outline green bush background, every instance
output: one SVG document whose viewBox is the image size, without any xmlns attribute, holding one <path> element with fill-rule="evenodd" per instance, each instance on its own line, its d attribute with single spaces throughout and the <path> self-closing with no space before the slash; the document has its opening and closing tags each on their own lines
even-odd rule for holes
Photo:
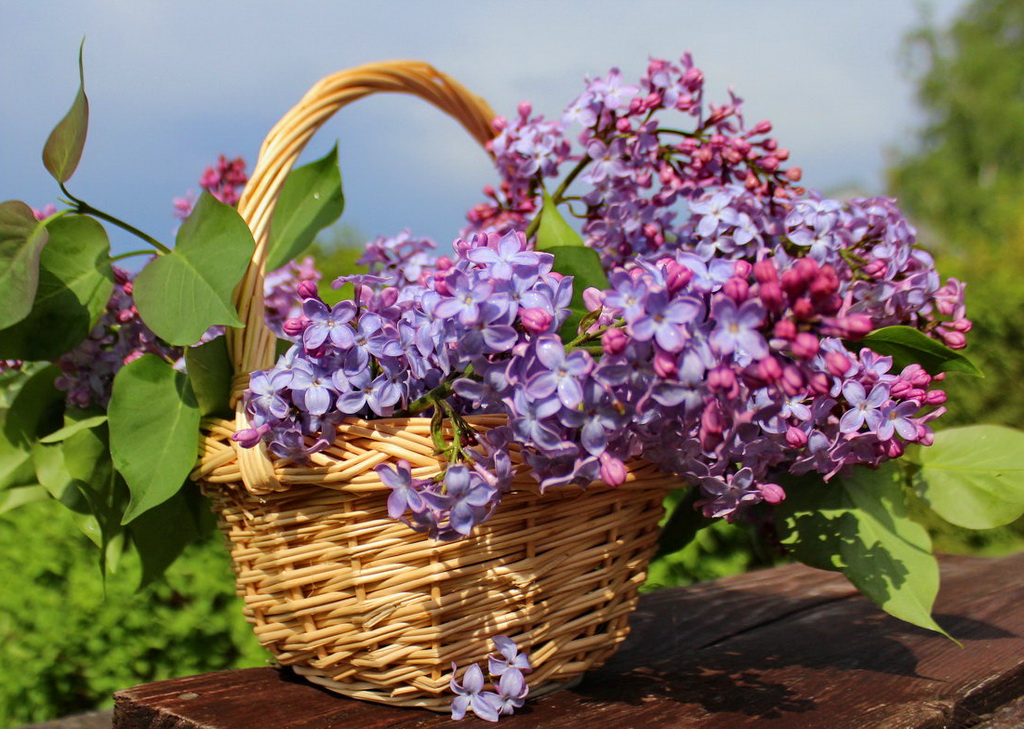
<svg viewBox="0 0 1024 729">
<path fill-rule="evenodd" d="M 67 510 L 52 500 L 29 504 L 0 516 L 0 703 L 0 727 L 5 728 L 112 705 L 112 692 L 140 683 L 226 668 L 263 665 L 269 659 L 242 618 L 241 601 L 234 595 L 232 575 L 226 549 L 216 538 L 188 548 L 162 581 L 136 592 L 142 570 L 128 553 L 116 573 L 101 580 L 95 547 L 79 534 Z"/>
<path fill-rule="evenodd" d="M 924 28 L 912 37 L 907 47 L 924 53 L 925 66 L 916 73 L 921 104 L 929 118 L 914 147 L 903 150 L 890 169 L 890 189 L 921 230 L 921 242 L 938 253 L 939 271 L 968 281 L 968 314 L 976 324 L 967 354 L 988 374 L 985 380 L 949 378 L 950 412 L 940 423 L 994 422 L 1024 427 L 1024 277 L 1024 215 L 1020 206 L 1024 175 L 1024 6 L 1017 0 L 977 0 L 946 30 Z M 76 529 L 68 512 L 56 502 L 43 500 L 0 515 L 0 729 L 110 705 L 112 692 L 139 683 L 226 668 L 263 665 L 268 659 L 243 620 L 225 548 L 217 535 L 187 549 L 162 581 L 137 592 L 141 568 L 128 554 L 114 575 L 101 579 L 94 548 Z M 740 572 L 772 562 L 756 546 L 749 529 L 719 522 L 699 532 L 689 547 L 653 563 L 647 587 L 678 585 Z M 936 523 L 930 525 L 937 551 L 1001 554 L 1024 548 L 1024 521 L 1009 528 L 976 534 Z M 349 267 L 357 255 L 346 245 L 315 249 L 320 268 L 329 273 Z M 342 243 L 362 239 L 344 225 L 335 232 Z"/>
</svg>

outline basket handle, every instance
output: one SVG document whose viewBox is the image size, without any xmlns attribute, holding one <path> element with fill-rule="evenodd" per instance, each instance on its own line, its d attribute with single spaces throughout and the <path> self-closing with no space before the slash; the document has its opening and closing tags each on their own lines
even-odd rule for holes
<svg viewBox="0 0 1024 729">
<path fill-rule="evenodd" d="M 311 137 L 336 111 L 356 100 L 377 93 L 405 93 L 420 97 L 456 119 L 482 146 L 494 136 L 492 121 L 495 115 L 488 104 L 453 79 L 421 61 L 397 60 L 363 65 L 332 74 L 315 84 L 303 97 L 272 129 L 262 145 L 256 165 L 238 204 L 238 211 L 249 227 L 256 243 L 251 263 L 234 293 L 234 303 L 245 328 L 229 328 L 226 335 L 229 355 L 234 373 L 231 398 L 235 405 L 238 427 L 248 427 L 240 396 L 247 386 L 250 372 L 269 368 L 274 364 L 276 339 L 264 320 L 263 283 L 271 217 L 285 179 Z M 245 486 L 254 494 L 280 489 L 265 447 L 237 450 Z"/>
</svg>

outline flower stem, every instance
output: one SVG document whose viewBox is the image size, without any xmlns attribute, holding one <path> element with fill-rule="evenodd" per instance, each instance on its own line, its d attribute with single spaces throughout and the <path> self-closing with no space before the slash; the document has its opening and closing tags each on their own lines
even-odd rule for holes
<svg viewBox="0 0 1024 729">
<path fill-rule="evenodd" d="M 132 234 L 150 244 L 162 254 L 171 253 L 171 249 L 137 228 L 115 217 L 93 207 L 87 203 L 73 196 L 61 182 L 60 189 L 68 198 L 74 206 L 77 213 L 90 215 L 110 223 Z"/>
</svg>

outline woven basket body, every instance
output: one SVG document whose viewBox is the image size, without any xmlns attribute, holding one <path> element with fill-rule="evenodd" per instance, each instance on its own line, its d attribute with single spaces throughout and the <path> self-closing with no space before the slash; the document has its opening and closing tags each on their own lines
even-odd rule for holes
<svg viewBox="0 0 1024 729">
<path fill-rule="evenodd" d="M 212 500 L 229 543 L 246 614 L 259 640 L 277 659 L 318 684 L 356 698 L 442 710 L 449 706 L 452 661 L 464 666 L 484 660 L 494 635 L 508 635 L 529 655 L 535 670 L 528 676 L 532 696 L 560 687 L 607 659 L 628 632 L 627 620 L 656 542 L 664 492 L 676 482 L 645 464 L 633 463 L 622 487 L 557 488 L 541 494 L 513 448 L 517 476 L 496 512 L 466 540 L 438 543 L 387 516 L 388 490 L 373 467 L 402 459 L 410 461 L 416 478 L 428 478 L 444 468 L 434 453 L 428 418 L 342 422 L 334 445 L 302 467 L 274 462 L 263 448 L 243 449 L 229 439 L 234 430 L 247 424 L 242 404 L 237 404 L 237 421 L 209 421 L 205 428 L 200 464 L 193 475 Z M 274 339 L 263 322 L 262 271 L 270 217 L 282 182 L 308 139 L 330 115 L 350 101 L 380 91 L 413 93 L 451 113 L 481 144 L 490 138 L 492 114 L 486 104 L 424 63 L 396 62 L 363 67 L 329 77 L 313 88 L 269 135 L 239 208 L 258 241 L 252 265 L 235 297 L 246 328 L 229 332 L 229 348 L 236 371 L 236 403 L 251 371 L 272 366 Z M 467 418 L 480 430 L 501 425 L 501 416 Z"/>
</svg>

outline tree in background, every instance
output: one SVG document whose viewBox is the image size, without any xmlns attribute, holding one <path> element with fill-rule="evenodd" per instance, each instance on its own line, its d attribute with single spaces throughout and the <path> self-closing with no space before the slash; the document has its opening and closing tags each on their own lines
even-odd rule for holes
<svg viewBox="0 0 1024 729">
<path fill-rule="evenodd" d="M 1024 421 L 1024 393 L 1019 386 L 1024 372 L 1024 264 L 1024 16 L 1024 4 L 1017 0 L 974 0 L 946 30 L 927 25 L 907 38 L 908 48 L 920 65 L 917 70 L 918 100 L 928 117 L 914 145 L 889 169 L 889 186 L 903 207 L 925 232 L 931 248 L 938 253 L 940 269 L 967 281 L 968 314 L 975 323 L 967 353 L 984 371 L 987 379 L 953 378 L 949 379 L 950 413 L 943 422 L 948 425 L 982 421 L 1018 425 Z"/>
</svg>

